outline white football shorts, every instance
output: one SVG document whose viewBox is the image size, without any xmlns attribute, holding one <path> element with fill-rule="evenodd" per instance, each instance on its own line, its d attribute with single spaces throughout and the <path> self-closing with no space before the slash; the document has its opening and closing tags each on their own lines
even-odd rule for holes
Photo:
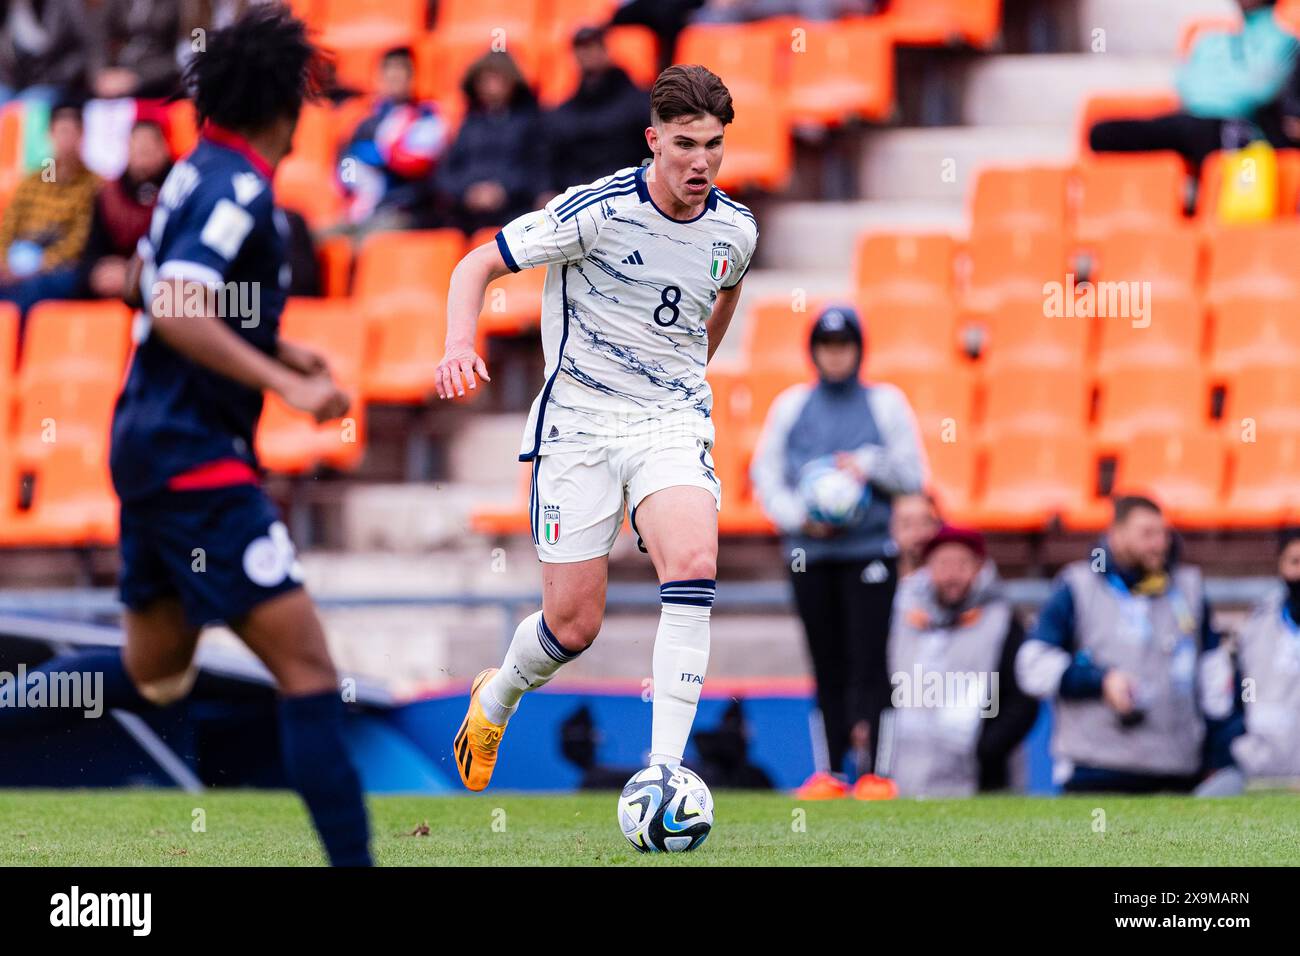
<svg viewBox="0 0 1300 956">
<path fill-rule="evenodd" d="M 664 443 L 619 442 L 576 450 L 542 454 L 534 458 L 529 510 L 532 533 L 540 561 L 547 563 L 573 563 L 609 554 L 621 529 L 625 506 L 630 507 L 632 528 L 636 532 L 636 509 L 649 494 L 672 486 L 697 486 L 713 493 L 718 509 L 721 505 L 721 485 L 717 478 L 711 453 L 712 443 L 701 437 L 683 437 Z M 646 550 L 638 534 L 638 547 Z"/>
</svg>

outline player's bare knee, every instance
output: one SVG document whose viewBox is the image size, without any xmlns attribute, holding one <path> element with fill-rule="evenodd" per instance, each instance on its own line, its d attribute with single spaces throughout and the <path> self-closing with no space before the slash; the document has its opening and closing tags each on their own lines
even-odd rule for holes
<svg viewBox="0 0 1300 956">
<path fill-rule="evenodd" d="M 716 579 L 717 561 L 716 548 L 704 543 L 696 548 L 687 549 L 669 560 L 666 576 L 668 580 Z"/>
<path fill-rule="evenodd" d="M 158 707 L 166 707 L 184 700 L 190 693 L 197 678 L 198 668 L 192 662 L 189 666 L 175 673 L 161 677 L 143 680 L 133 680 L 137 691 L 146 700 Z"/>
<path fill-rule="evenodd" d="M 603 615 L 599 611 L 595 612 L 589 609 L 583 609 L 570 614 L 562 615 L 554 623 L 549 615 L 545 616 L 546 623 L 560 644 L 567 650 L 574 652 L 583 652 L 595 641 L 601 627 Z"/>
</svg>

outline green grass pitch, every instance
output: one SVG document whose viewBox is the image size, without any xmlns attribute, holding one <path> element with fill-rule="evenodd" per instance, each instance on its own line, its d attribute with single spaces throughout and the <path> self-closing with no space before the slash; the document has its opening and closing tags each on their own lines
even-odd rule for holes
<svg viewBox="0 0 1300 956">
<path fill-rule="evenodd" d="M 715 830 L 701 849 L 682 855 L 640 855 L 625 843 L 615 824 L 615 794 L 535 795 L 491 791 L 476 797 L 374 797 L 369 800 L 377 859 L 383 865 L 872 865 L 1296 865 L 1300 860 L 1300 794 L 1263 793 L 1222 800 L 1098 796 L 1065 798 L 983 797 L 967 801 L 799 802 L 789 795 L 717 792 Z M 155 790 L 93 791 L 9 791 L 0 791 L 0 865 L 316 865 L 323 862 L 302 806 L 287 792 L 212 791 L 197 795 Z"/>
</svg>

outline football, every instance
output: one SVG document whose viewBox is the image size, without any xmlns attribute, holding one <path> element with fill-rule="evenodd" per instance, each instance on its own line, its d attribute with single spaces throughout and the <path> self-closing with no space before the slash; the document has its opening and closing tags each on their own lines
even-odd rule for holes
<svg viewBox="0 0 1300 956">
<path fill-rule="evenodd" d="M 619 796 L 617 812 L 619 825 L 625 837 L 639 852 L 684 852 L 698 848 L 706 839 L 711 831 L 713 820 L 713 799 L 708 787 L 698 775 L 684 767 L 671 768 L 665 765 L 654 765 L 632 775 Z"/>
<path fill-rule="evenodd" d="M 833 457 L 825 456 L 807 463 L 800 471 L 799 490 L 811 519 L 836 527 L 843 527 L 856 521 L 869 501 L 870 492 L 849 473 L 835 465 Z"/>
</svg>

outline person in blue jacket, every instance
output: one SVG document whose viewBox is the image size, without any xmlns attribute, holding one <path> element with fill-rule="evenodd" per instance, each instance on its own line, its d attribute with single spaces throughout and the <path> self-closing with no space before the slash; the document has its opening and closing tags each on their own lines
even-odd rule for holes
<svg viewBox="0 0 1300 956">
<path fill-rule="evenodd" d="M 1095 152 L 1137 152 L 1173 150 L 1197 164 L 1215 150 L 1240 147 L 1253 140 L 1265 139 L 1278 148 L 1294 145 L 1284 130 L 1281 102 L 1295 71 L 1300 40 L 1277 19 L 1275 0 L 1238 0 L 1244 19 L 1238 32 L 1211 31 L 1201 34 L 1175 74 L 1175 84 L 1181 107 L 1177 112 L 1148 119 L 1107 120 L 1095 124 L 1090 132 L 1090 145 Z"/>
</svg>

